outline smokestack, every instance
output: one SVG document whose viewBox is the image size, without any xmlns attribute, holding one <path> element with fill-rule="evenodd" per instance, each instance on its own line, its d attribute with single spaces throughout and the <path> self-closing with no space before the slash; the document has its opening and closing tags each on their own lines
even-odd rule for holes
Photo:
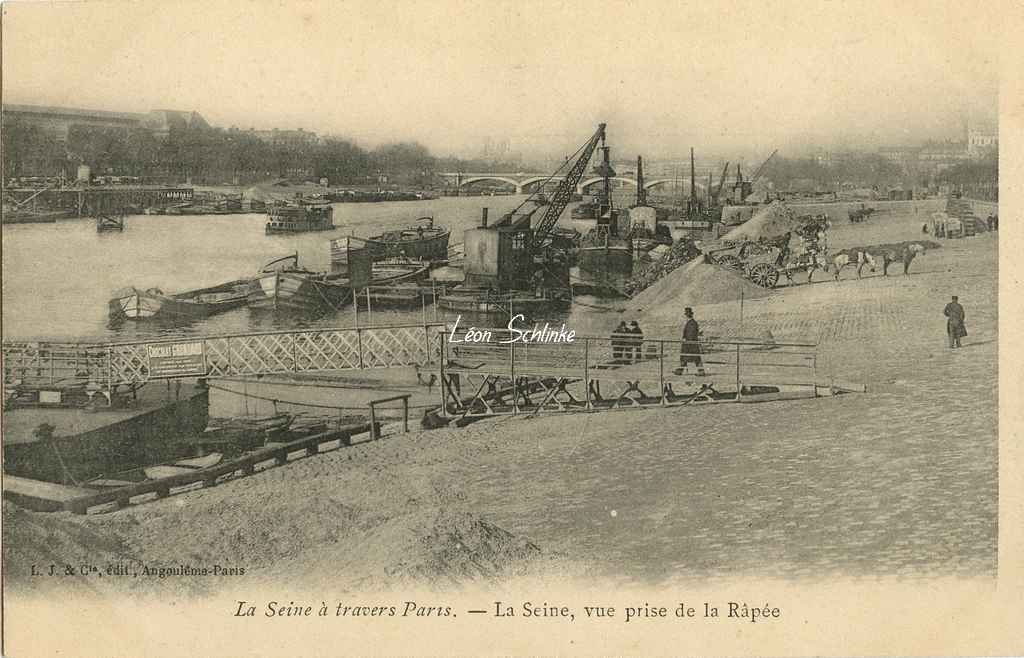
<svg viewBox="0 0 1024 658">
<path fill-rule="evenodd" d="M 691 187 L 690 194 L 691 198 L 696 198 L 695 187 L 695 174 L 694 153 L 694 149 L 695 148 L 691 147 Z"/>
<path fill-rule="evenodd" d="M 481 217 L 481 225 L 480 223 L 481 228 L 486 228 L 488 225 L 488 208 L 483 206 Z"/>
</svg>

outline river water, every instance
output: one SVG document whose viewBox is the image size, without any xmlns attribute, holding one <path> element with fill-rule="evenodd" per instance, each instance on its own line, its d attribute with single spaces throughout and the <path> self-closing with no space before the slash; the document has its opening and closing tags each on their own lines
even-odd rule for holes
<svg viewBox="0 0 1024 658">
<path fill-rule="evenodd" d="M 124 233 L 97 233 L 92 219 L 63 220 L 53 224 L 3 225 L 2 230 L 2 334 L 4 340 L 129 341 L 183 335 L 203 335 L 311 327 L 349 327 L 357 322 L 351 305 L 315 320 L 252 312 L 243 307 L 186 325 L 168 326 L 129 322 L 119 326 L 109 325 L 107 303 L 117 289 L 130 285 L 142 289 L 157 287 L 170 294 L 250 276 L 271 259 L 298 252 L 301 266 L 314 270 L 329 269 L 329 239 L 349 235 L 368 238 L 384 229 L 403 227 L 424 216 L 433 216 L 436 224 L 452 230 L 451 245 L 462 242 L 462 231 L 479 223 L 482 207 L 488 207 L 492 221 L 522 202 L 523 196 L 496 197 L 448 197 L 427 201 L 350 204 L 334 204 L 335 231 L 270 237 L 264 234 L 266 214 L 191 216 L 128 216 Z M 425 317 L 423 311 L 374 310 L 371 316 L 361 311 L 359 325 L 418 323 Z M 578 304 L 570 314 L 578 333 L 587 329 L 607 333 L 611 316 Z M 427 307 L 426 319 L 454 320 L 441 310 Z M 489 319 L 478 317 L 476 324 L 483 327 Z M 564 314 L 543 319 L 562 321 Z M 570 217 L 566 209 L 562 224 Z"/>
</svg>

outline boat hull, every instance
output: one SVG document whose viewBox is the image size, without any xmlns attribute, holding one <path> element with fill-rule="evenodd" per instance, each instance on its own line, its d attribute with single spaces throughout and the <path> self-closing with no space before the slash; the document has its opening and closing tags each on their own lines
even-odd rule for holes
<svg viewBox="0 0 1024 658">
<path fill-rule="evenodd" d="M 509 315 L 509 296 L 500 296 L 488 295 L 485 291 L 475 292 L 464 292 L 454 291 L 438 298 L 437 305 L 442 309 L 460 312 Z M 525 295 L 521 297 L 511 297 L 511 303 L 514 311 L 526 314 L 548 311 L 563 310 L 569 307 L 570 299 L 556 297 L 539 298 Z"/>
<path fill-rule="evenodd" d="M 336 310 L 351 301 L 352 292 L 347 280 L 334 282 L 319 279 L 320 275 L 297 272 L 269 272 L 260 274 L 252 282 L 247 299 L 248 306 L 253 309 L 279 312 L 316 313 Z"/>
<path fill-rule="evenodd" d="M 206 317 L 246 305 L 249 280 L 238 280 L 210 288 L 200 289 L 174 295 L 166 295 L 154 289 L 143 291 L 133 288 L 123 291 L 108 302 L 110 319 L 145 320 L 157 319 L 184 320 Z"/>
<path fill-rule="evenodd" d="M 397 256 L 428 261 L 447 260 L 448 254 L 450 231 L 438 229 L 429 229 L 424 231 L 424 235 L 421 239 L 414 229 L 406 229 L 395 234 L 396 238 L 400 236 L 408 236 L 404 239 L 389 239 L 387 233 L 367 239 L 367 244 L 376 260 Z"/>
</svg>

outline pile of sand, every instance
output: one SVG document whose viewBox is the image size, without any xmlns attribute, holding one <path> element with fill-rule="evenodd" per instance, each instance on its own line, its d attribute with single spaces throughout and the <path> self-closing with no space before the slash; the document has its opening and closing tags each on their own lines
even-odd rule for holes
<svg viewBox="0 0 1024 658">
<path fill-rule="evenodd" d="M 755 284 L 738 274 L 726 268 L 706 263 L 702 258 L 697 258 L 669 273 L 632 299 L 627 306 L 627 311 L 656 316 L 668 315 L 681 318 L 684 308 L 740 299 L 741 295 L 746 299 L 756 299 L 769 295 L 770 291 Z"/>
<path fill-rule="evenodd" d="M 723 240 L 735 241 L 746 240 L 757 240 L 763 238 L 774 238 L 796 230 L 801 227 L 804 223 L 791 208 L 781 201 L 775 201 L 758 212 L 748 221 L 722 236 Z"/>
<path fill-rule="evenodd" d="M 32 564 L 39 569 L 48 569 L 50 564 L 55 564 L 63 571 L 63 565 L 93 564 L 104 568 L 107 563 L 130 559 L 131 553 L 118 535 L 104 528 L 93 527 L 88 519 L 72 517 L 69 513 L 40 513 L 27 511 L 5 500 L 3 506 L 4 527 L 3 556 L 3 569 L 7 585 L 18 588 L 61 587 L 87 587 L 93 584 L 89 578 L 32 578 L 31 573 Z"/>
<path fill-rule="evenodd" d="M 85 562 L 103 564 L 131 559 L 151 567 L 186 565 L 245 567 L 245 582 L 307 582 L 311 585 L 328 578 L 330 586 L 345 589 L 407 583 L 447 585 L 540 571 L 548 559 L 535 544 L 497 527 L 469 508 L 460 492 L 413 469 L 364 461 L 370 448 L 355 447 L 201 490 L 172 496 L 166 500 L 135 505 L 116 513 L 95 515 L 82 519 L 24 512 L 4 503 L 10 541 L 3 542 L 5 563 L 26 574 L 30 564 Z M 230 580 L 183 576 L 174 580 L 174 587 L 199 593 L 230 585 Z M 139 577 L 116 583 L 133 588 L 157 587 L 167 583 Z"/>
<path fill-rule="evenodd" d="M 530 573 L 544 563 L 541 550 L 529 541 L 514 535 L 471 513 L 439 507 L 431 509 L 419 509 L 388 518 L 382 522 L 349 534 L 337 543 L 308 545 L 300 554 L 262 570 L 258 577 L 269 582 L 303 583 L 331 572 L 345 575 L 331 580 L 343 588 L 359 590 L 419 586 L 442 588 L 484 581 L 494 581 Z"/>
</svg>

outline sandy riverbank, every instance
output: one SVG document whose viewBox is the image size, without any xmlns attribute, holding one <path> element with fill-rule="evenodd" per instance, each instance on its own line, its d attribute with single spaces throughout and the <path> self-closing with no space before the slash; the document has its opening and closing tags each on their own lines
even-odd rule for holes
<svg viewBox="0 0 1024 658">
<path fill-rule="evenodd" d="M 914 261 L 908 277 L 897 263 L 888 277 L 846 269 L 838 284 L 819 272 L 814 283 L 791 286 L 745 304 L 741 326 L 737 301 L 695 307 L 706 333 L 753 336 L 768 330 L 777 338 L 819 341 L 819 372 L 867 385 L 869 392 L 819 400 L 493 420 L 458 429 L 422 431 L 317 455 L 237 481 L 90 518 L 18 512 L 5 523 L 4 560 L 9 585 L 23 584 L 33 548 L 62 537 L 52 557 L 133 558 L 147 564 L 227 564 L 246 567 L 246 582 L 327 582 L 339 588 L 367 588 L 411 580 L 440 588 L 477 579 L 500 580 L 536 573 L 575 573 L 622 583 L 658 584 L 751 574 L 815 580 L 836 576 L 993 576 L 997 561 L 997 235 L 948 241 Z M 918 239 L 926 211 L 909 208 L 854 225 L 838 222 L 830 235 L 831 248 Z M 952 293 L 961 296 L 970 335 L 962 350 L 946 349 L 942 309 Z M 656 308 L 637 308 L 648 337 L 676 338 L 681 310 L 664 302 Z M 223 581 L 176 579 L 198 590 L 224 587 Z"/>
</svg>

